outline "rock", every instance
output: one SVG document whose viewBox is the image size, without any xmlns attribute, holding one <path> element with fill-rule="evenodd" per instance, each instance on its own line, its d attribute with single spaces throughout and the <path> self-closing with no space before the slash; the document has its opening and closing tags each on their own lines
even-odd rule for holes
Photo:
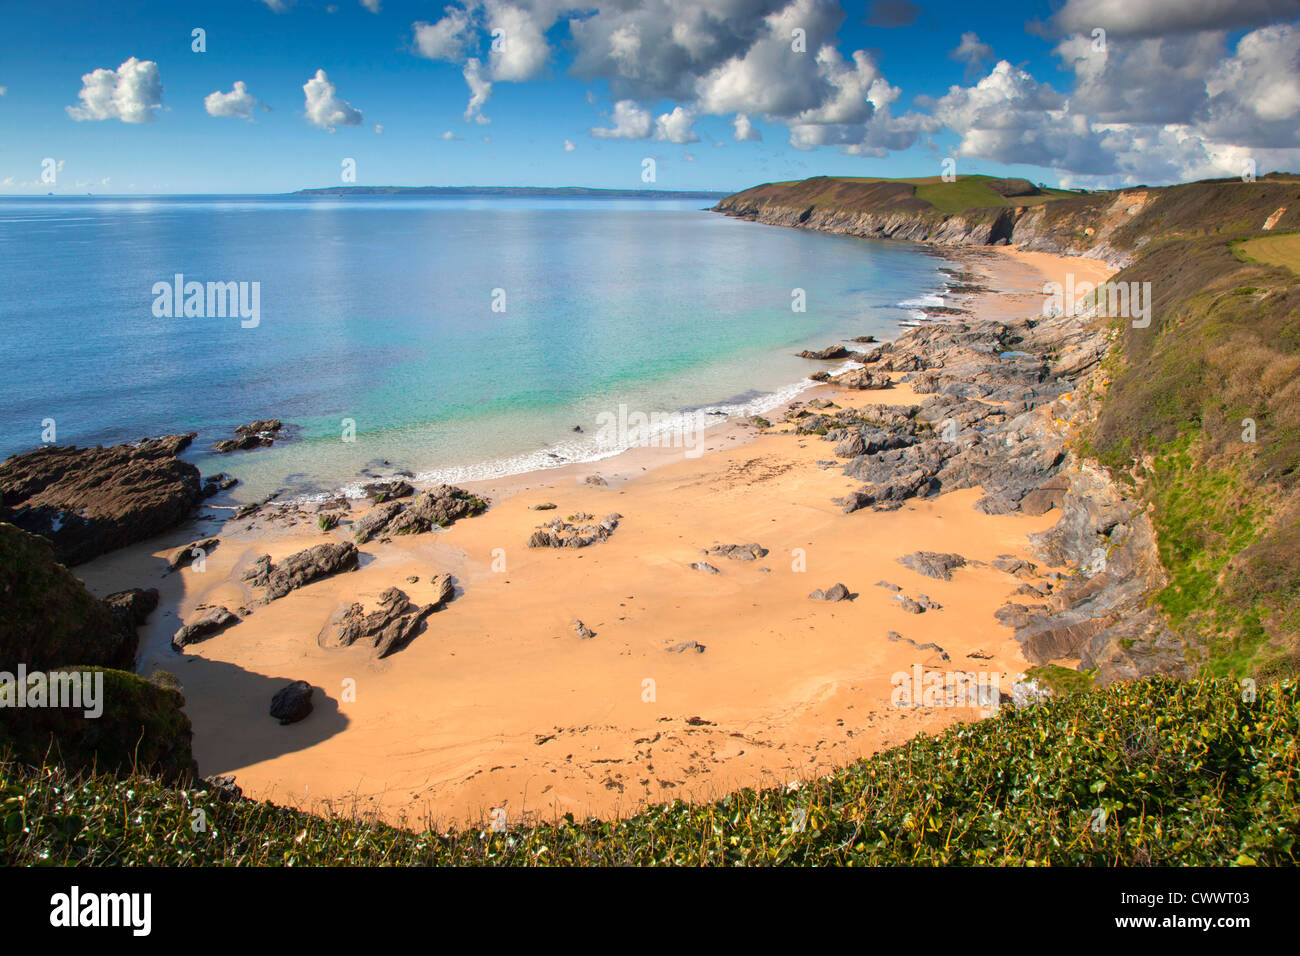
<svg viewBox="0 0 1300 956">
<path fill-rule="evenodd" d="M 584 480 L 586 484 L 596 486 L 607 486 L 608 482 L 602 477 L 598 475 L 589 475 Z"/>
<path fill-rule="evenodd" d="M 946 581 L 952 581 L 952 570 L 965 566 L 966 560 L 961 554 L 918 551 L 898 558 L 899 563 L 925 576 Z"/>
<path fill-rule="evenodd" d="M 407 583 L 412 584 L 418 583 L 420 577 L 412 575 L 407 577 L 406 580 Z"/>
<path fill-rule="evenodd" d="M 919 614 L 923 613 L 925 608 L 917 602 L 901 594 L 894 597 L 899 603 L 901 608 L 908 613 Z"/>
<path fill-rule="evenodd" d="M 678 643 L 666 649 L 670 652 L 675 653 L 695 652 L 702 653 L 706 650 L 706 646 L 693 640 Z"/>
<path fill-rule="evenodd" d="M 575 521 L 567 522 L 557 518 L 534 531 L 527 543 L 527 547 L 582 548 L 607 540 L 617 528 L 621 515 L 614 513 L 604 517 L 599 523 L 584 523 L 592 520 L 590 515 L 581 515 L 569 516 Z"/>
<path fill-rule="evenodd" d="M 690 568 L 710 574 L 715 575 L 720 573 L 717 568 L 705 562 L 694 562 L 689 565 Z"/>
<path fill-rule="evenodd" d="M 220 544 L 220 539 L 216 537 L 210 537 L 189 543 L 176 551 L 168 560 L 168 571 L 175 571 L 190 564 L 199 557 L 205 557 L 213 551 Z"/>
<path fill-rule="evenodd" d="M 892 383 L 889 376 L 881 372 L 873 372 L 866 368 L 850 370 L 833 379 L 835 384 L 845 388 L 860 390 L 880 390 L 892 387 Z"/>
<path fill-rule="evenodd" d="M 349 542 L 323 544 L 295 553 L 271 568 L 266 585 L 266 601 L 270 601 L 284 596 L 293 590 L 320 578 L 356 568 L 358 556 L 356 546 Z"/>
<path fill-rule="evenodd" d="M 243 796 L 242 789 L 236 785 L 236 778 L 232 775 L 211 775 L 203 778 L 203 782 L 208 784 L 210 790 L 214 791 L 224 800 L 229 801 L 240 800 Z"/>
<path fill-rule="evenodd" d="M 135 628 L 143 625 L 149 616 L 158 607 L 160 596 L 156 588 L 133 588 L 109 594 L 103 601 L 127 626 Z"/>
<path fill-rule="evenodd" d="M 897 632 L 892 630 L 887 632 L 887 639 L 892 642 L 897 642 L 904 641 L 915 644 L 914 642 L 905 638 Z"/>
<path fill-rule="evenodd" d="M 941 610 L 943 606 L 932 600 L 926 594 L 918 594 L 915 600 L 920 606 L 926 610 Z"/>
<path fill-rule="evenodd" d="M 994 567 L 1004 572 L 1020 578 L 1025 578 L 1034 576 L 1037 570 L 1037 566 L 1031 562 L 1010 556 L 998 558 L 991 562 Z"/>
<path fill-rule="evenodd" d="M 582 426 L 576 425 L 572 427 L 571 431 L 575 433 L 583 433 Z"/>
<path fill-rule="evenodd" d="M 281 421 L 277 419 L 255 421 L 235 428 L 237 438 L 218 441 L 212 448 L 222 454 L 238 451 L 271 446 L 283 427 Z"/>
<path fill-rule="evenodd" d="M 264 554 L 256 558 L 253 563 L 244 573 L 241 579 L 256 587 L 263 587 L 267 585 L 271 569 L 270 555 Z"/>
<path fill-rule="evenodd" d="M 360 642 L 374 647 L 376 659 L 381 659 L 409 644 L 420 631 L 423 623 L 428 616 L 443 607 L 451 598 L 454 592 L 450 575 L 436 574 L 431 582 L 433 601 L 423 605 L 414 605 L 403 591 L 390 587 L 381 594 L 376 609 L 367 615 L 362 605 L 353 602 L 336 624 L 335 645 L 347 647 Z"/>
<path fill-rule="evenodd" d="M 557 506 L 553 503 L 548 502 L 544 503 L 541 503 L 531 506 L 531 510 L 539 511 L 554 510 Z"/>
<path fill-rule="evenodd" d="M 201 497 L 205 499 L 213 496 L 222 491 L 234 487 L 239 483 L 237 479 L 222 472 L 202 479 Z"/>
<path fill-rule="evenodd" d="M 876 586 L 881 587 L 894 592 L 900 592 L 903 588 L 886 581 L 882 580 L 877 582 Z"/>
<path fill-rule="evenodd" d="M 380 501 L 387 501 L 409 497 L 415 493 L 413 486 L 404 480 L 391 480 L 366 484 L 362 486 L 362 493 L 367 497 Z"/>
<path fill-rule="evenodd" d="M 378 504 L 352 524 L 353 536 L 357 543 L 366 543 L 387 529 L 390 522 L 405 510 L 405 505 L 398 501 L 386 501 Z"/>
<path fill-rule="evenodd" d="M 201 617 L 189 624 L 183 626 L 174 633 L 172 640 L 173 649 L 179 651 L 184 647 L 210 638 L 239 622 L 239 618 L 223 606 L 209 608 Z"/>
<path fill-rule="evenodd" d="M 828 360 L 843 359 L 848 357 L 851 352 L 842 345 L 836 344 L 817 351 L 804 350 L 798 353 L 798 357 L 816 360 Z"/>
<path fill-rule="evenodd" d="M 841 583 L 837 583 L 830 588 L 824 591 L 820 589 L 816 590 L 809 594 L 809 598 L 816 600 L 820 600 L 832 602 L 837 602 L 845 600 L 850 597 L 850 593 L 846 587 Z"/>
<path fill-rule="evenodd" d="M 747 561 L 752 561 L 767 555 L 769 551 L 754 542 L 746 544 L 740 544 L 714 545 L 707 549 L 706 553 L 734 560 Z"/>
<path fill-rule="evenodd" d="M 572 622 L 572 626 L 575 632 L 580 639 L 589 639 L 594 637 L 595 633 L 585 626 L 581 620 L 576 619 Z"/>
<path fill-rule="evenodd" d="M 0 520 L 52 541 L 55 560 L 71 567 L 112 550 L 159 535 L 186 519 L 203 496 L 198 469 L 176 457 L 196 437 L 192 433 L 145 440 L 132 444 L 80 449 L 73 446 L 49 446 L 5 460 L 0 466 Z"/>
<path fill-rule="evenodd" d="M 282 688 L 273 696 L 269 713 L 283 725 L 301 721 L 313 711 L 313 687 L 305 681 L 294 681 Z"/>
<path fill-rule="evenodd" d="M 811 380 L 820 383 L 825 383 L 831 381 L 831 376 L 829 372 L 825 371 L 820 371 L 811 374 L 807 377 Z"/>
</svg>

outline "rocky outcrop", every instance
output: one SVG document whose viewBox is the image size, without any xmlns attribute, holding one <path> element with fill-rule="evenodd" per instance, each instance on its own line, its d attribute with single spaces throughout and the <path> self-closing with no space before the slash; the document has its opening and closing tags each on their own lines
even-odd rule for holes
<svg viewBox="0 0 1300 956">
<path fill-rule="evenodd" d="M 946 581 L 952 581 L 952 570 L 966 566 L 965 556 L 954 553 L 940 553 L 919 551 L 897 558 L 899 563 L 924 576 Z"/>
<path fill-rule="evenodd" d="M 767 555 L 770 551 L 756 543 L 748 543 L 746 544 L 716 544 L 705 549 L 704 553 L 739 561 L 754 561 Z"/>
<path fill-rule="evenodd" d="M 159 604 L 160 596 L 158 589 L 154 588 L 142 589 L 138 587 L 110 594 L 104 598 L 104 602 L 112 612 L 129 627 L 137 628 L 143 625 Z"/>
<path fill-rule="evenodd" d="M 173 636 L 171 644 L 174 650 L 180 651 L 188 645 L 209 639 L 239 622 L 240 618 L 223 606 L 207 608 L 201 616 L 177 630 Z"/>
<path fill-rule="evenodd" d="M 52 541 L 55 559 L 68 566 L 82 563 L 107 552 L 164 533 L 188 517 L 202 497 L 199 469 L 177 457 L 194 439 L 193 433 L 106 447 L 51 446 L 9 458 L 0 465 L 0 519 Z"/>
<path fill-rule="evenodd" d="M 378 504 L 353 524 L 353 533 L 358 544 L 383 536 L 428 532 L 434 527 L 447 528 L 462 518 L 478 515 L 486 510 L 488 502 L 459 487 L 442 484 L 418 495 L 411 502 L 386 500 Z"/>
<path fill-rule="evenodd" d="M 358 559 L 358 550 L 349 542 L 323 544 L 298 552 L 285 558 L 277 565 L 272 564 L 269 554 L 258 556 L 242 575 L 242 580 L 254 587 L 265 588 L 265 602 L 282 597 L 291 591 L 320 578 L 356 568 Z"/>
<path fill-rule="evenodd" d="M 817 589 L 809 594 L 809 599 L 831 602 L 837 602 L 849 599 L 851 594 L 846 586 L 841 583 L 837 583 L 827 589 Z"/>
<path fill-rule="evenodd" d="M 406 593 L 395 587 L 388 588 L 380 596 L 376 609 L 368 614 L 360 603 L 351 604 L 335 626 L 334 646 L 348 647 L 358 643 L 371 646 L 377 659 L 381 659 L 409 644 L 420 631 L 426 618 L 450 601 L 454 593 L 454 586 L 448 574 L 438 574 L 432 580 L 431 601 L 422 605 L 413 604 Z"/>
<path fill-rule="evenodd" d="M 214 450 L 223 454 L 237 451 L 271 446 L 279 436 L 284 424 L 279 419 L 257 420 L 246 425 L 238 426 L 235 430 L 237 437 L 219 441 L 213 445 Z"/>
<path fill-rule="evenodd" d="M 617 513 L 607 515 L 597 523 L 591 514 L 582 513 L 569 516 L 568 521 L 557 518 L 537 528 L 526 542 L 529 548 L 543 547 L 558 548 L 582 548 L 608 540 L 616 529 L 622 516 Z"/>
</svg>

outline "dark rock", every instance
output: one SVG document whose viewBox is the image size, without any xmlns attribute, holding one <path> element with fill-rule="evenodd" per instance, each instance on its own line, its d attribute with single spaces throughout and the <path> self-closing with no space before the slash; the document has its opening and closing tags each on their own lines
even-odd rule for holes
<svg viewBox="0 0 1300 956">
<path fill-rule="evenodd" d="M 843 359 L 848 357 L 850 353 L 843 345 L 837 344 L 815 351 L 805 350 L 798 353 L 798 357 L 816 360 L 828 360 Z"/>
<path fill-rule="evenodd" d="M 298 680 L 292 682 L 276 692 L 272 699 L 269 714 L 283 725 L 300 721 L 308 716 L 313 710 L 313 687 L 305 681 Z"/>
<path fill-rule="evenodd" d="M 366 543 L 387 529 L 391 521 L 404 511 L 405 505 L 398 501 L 386 501 L 377 505 L 352 524 L 352 533 L 357 543 Z"/>
<path fill-rule="evenodd" d="M 390 480 L 366 484 L 362 486 L 362 493 L 369 498 L 385 501 L 410 497 L 415 493 L 413 486 L 404 480 Z"/>
<path fill-rule="evenodd" d="M 189 624 L 183 626 L 174 633 L 172 640 L 173 649 L 179 651 L 184 647 L 210 638 L 239 622 L 239 618 L 223 606 L 209 608 L 201 617 Z"/>
<path fill-rule="evenodd" d="M 850 597 L 850 591 L 841 583 L 837 583 L 830 588 L 825 590 L 818 589 L 809 594 L 809 598 L 822 601 L 837 602 L 845 600 Z"/>
<path fill-rule="evenodd" d="M 589 639 L 594 637 L 595 633 L 585 626 L 581 620 L 576 619 L 572 622 L 572 626 L 575 632 L 580 639 Z"/>
<path fill-rule="evenodd" d="M 897 562 L 925 576 L 946 581 L 952 581 L 952 570 L 965 566 L 966 560 L 961 554 L 947 553 L 939 553 L 921 551 L 897 558 Z"/>
<path fill-rule="evenodd" d="M 589 475 L 584 480 L 586 484 L 596 486 L 605 486 L 609 483 L 604 478 L 598 475 Z"/>
<path fill-rule="evenodd" d="M 146 440 L 134 444 L 80 449 L 69 446 L 49 446 L 5 460 L 0 466 L 0 520 L 51 540 L 56 561 L 73 566 L 115 549 L 161 534 L 186 519 L 203 496 L 198 469 L 176 457 L 194 439 L 193 433 Z"/>
<path fill-rule="evenodd" d="M 141 589 L 134 588 L 109 594 L 103 601 L 128 627 L 136 628 L 143 625 L 149 616 L 158 607 L 160 596 L 156 588 Z"/>
<path fill-rule="evenodd" d="M 720 573 L 717 568 L 705 562 L 694 562 L 689 565 L 690 568 L 701 571 L 706 573 L 715 575 Z"/>
<path fill-rule="evenodd" d="M 570 522 L 557 518 L 534 531 L 527 543 L 527 547 L 582 548 L 607 540 L 617 528 L 621 515 L 616 513 L 605 516 L 599 523 L 581 523 L 590 520 L 590 515 L 570 516 L 580 521 Z"/>
<path fill-rule="evenodd" d="M 900 594 L 895 596 L 895 600 L 897 600 L 901 608 L 908 613 L 919 614 L 923 613 L 925 609 L 922 605 L 910 598 Z"/>
<path fill-rule="evenodd" d="M 255 421 L 235 428 L 237 438 L 218 441 L 213 447 L 217 452 L 225 454 L 230 452 L 271 446 L 283 427 L 282 422 L 277 419 Z"/>
<path fill-rule="evenodd" d="M 358 554 L 356 546 L 349 542 L 319 545 L 293 554 L 271 568 L 266 585 L 266 601 L 282 597 L 291 591 L 320 578 L 344 571 L 356 569 Z"/>
<path fill-rule="evenodd" d="M 207 556 L 219 545 L 220 539 L 216 537 L 211 537 L 191 542 L 173 553 L 168 560 L 168 570 L 175 571 L 190 564 L 194 559 Z"/>
<path fill-rule="evenodd" d="M 695 652 L 702 653 L 706 650 L 706 646 L 693 640 L 681 642 L 666 649 L 670 652 L 675 653 Z"/>
<path fill-rule="evenodd" d="M 707 553 L 734 560 L 752 561 L 767 555 L 769 551 L 755 543 L 742 544 L 714 545 L 707 549 Z"/>
</svg>

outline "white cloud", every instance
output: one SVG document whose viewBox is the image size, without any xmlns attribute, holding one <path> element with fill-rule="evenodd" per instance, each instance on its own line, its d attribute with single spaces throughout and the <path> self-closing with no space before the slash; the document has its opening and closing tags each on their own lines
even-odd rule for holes
<svg viewBox="0 0 1300 956">
<path fill-rule="evenodd" d="M 153 121 L 162 104 L 162 85 L 157 64 L 153 61 L 143 61 L 131 56 L 116 71 L 102 68 L 82 76 L 82 88 L 78 95 L 82 105 L 66 107 L 68 114 L 77 121 L 116 119 L 129 123 L 144 123 Z"/>
<path fill-rule="evenodd" d="M 447 129 L 441 136 L 442 139 L 446 141 L 458 141 L 462 139 L 452 131 Z"/>
<path fill-rule="evenodd" d="M 620 100 L 615 105 L 612 119 L 614 124 L 612 128 L 593 128 L 589 131 L 594 137 L 610 139 L 646 139 L 651 133 L 651 114 L 647 111 L 639 108 L 633 100 Z"/>
<path fill-rule="evenodd" d="M 305 115 L 311 125 L 333 132 L 336 127 L 361 125 L 363 118 L 362 112 L 337 95 L 336 88 L 329 80 L 324 69 L 318 69 L 316 73 L 303 87 L 305 95 Z"/>
<path fill-rule="evenodd" d="M 415 49 L 418 55 L 431 59 L 452 62 L 458 61 L 465 53 L 471 38 L 469 34 L 469 18 L 465 13 L 449 6 L 445 11 L 445 16 L 435 23 L 419 22 L 414 23 Z"/>
<path fill-rule="evenodd" d="M 253 110 L 257 103 L 257 99 L 248 93 L 246 85 L 243 81 L 235 81 L 231 92 L 225 93 L 217 91 L 210 94 L 203 100 L 207 114 L 216 117 L 229 117 L 247 119 L 251 118 Z"/>
<path fill-rule="evenodd" d="M 3 96 L 7 94 L 7 86 L 0 86 L 0 96 Z"/>
<path fill-rule="evenodd" d="M 277 13 L 282 13 L 287 11 L 292 5 L 292 0 L 262 0 L 271 10 Z"/>
<path fill-rule="evenodd" d="M 567 139 L 566 138 L 563 142 L 564 151 L 569 152 L 575 151 L 576 147 L 574 143 Z"/>
<path fill-rule="evenodd" d="M 678 105 L 671 112 L 660 115 L 656 120 L 655 133 L 656 139 L 682 144 L 698 142 L 699 138 L 692 128 L 696 117 L 693 111 Z"/>
<path fill-rule="evenodd" d="M 371 12 L 377 14 L 381 13 L 381 0 L 360 0 L 362 6 Z"/>
<path fill-rule="evenodd" d="M 738 113 L 733 121 L 734 132 L 732 137 L 737 141 L 761 141 L 762 137 L 761 131 L 754 127 L 747 115 L 743 113 Z"/>
<path fill-rule="evenodd" d="M 960 44 L 948 55 L 953 59 L 965 63 L 971 67 L 976 67 L 993 55 L 993 47 L 981 41 L 976 33 L 971 30 L 962 34 Z"/>
<path fill-rule="evenodd" d="M 374 127 L 374 133 L 382 135 L 384 131 L 384 126 L 381 124 L 376 124 Z"/>
<path fill-rule="evenodd" d="M 546 65 L 551 51 L 545 39 L 542 25 L 533 13 L 514 5 L 488 0 L 487 7 L 489 33 L 494 34 L 489 57 L 489 63 L 493 80 L 515 82 L 529 80 L 538 75 Z M 552 14 L 548 21 L 555 21 Z"/>
<path fill-rule="evenodd" d="M 470 58 L 463 69 L 463 76 L 470 90 L 471 95 L 464 113 L 465 122 L 473 121 L 482 124 L 490 122 L 489 118 L 482 114 L 482 107 L 491 96 L 492 84 L 484 74 L 484 68 L 478 58 Z"/>
<path fill-rule="evenodd" d="M 1165 36 L 1179 32 L 1241 29 L 1300 16 L 1300 0 L 1140 0 L 1069 0 L 1052 18 L 1051 24 L 1062 33 L 1082 33 L 1091 35 L 1093 29 L 1103 28 L 1109 36 Z"/>
</svg>

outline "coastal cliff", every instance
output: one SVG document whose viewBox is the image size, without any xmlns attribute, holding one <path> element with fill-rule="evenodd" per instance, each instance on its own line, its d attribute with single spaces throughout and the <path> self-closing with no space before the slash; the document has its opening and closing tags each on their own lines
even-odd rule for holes
<svg viewBox="0 0 1300 956">
<path fill-rule="evenodd" d="M 1013 627 L 1031 662 L 1076 658 L 1080 668 L 1104 683 L 1156 673 L 1277 676 L 1294 672 L 1300 660 L 1300 571 L 1300 510 L 1295 493 L 1300 457 L 1300 406 L 1293 387 L 1300 364 L 1300 295 L 1293 270 L 1253 260 L 1250 241 L 1300 230 L 1300 176 L 1273 174 L 1255 182 L 1227 180 L 1084 194 L 1038 189 L 1030 196 L 1001 196 L 998 181 L 976 176 L 958 182 L 815 179 L 754 187 L 722 200 L 714 211 L 746 220 L 870 238 L 903 239 L 954 249 L 996 245 L 1100 260 L 1120 269 L 1110 282 L 1145 298 L 1144 314 L 1114 310 L 1104 295 L 1090 297 L 1069 315 L 976 330 L 959 321 L 908 332 L 890 347 L 909 373 L 933 391 L 950 360 L 936 345 L 951 348 L 976 333 L 985 356 L 1049 335 L 1082 337 L 1084 361 L 1053 369 L 1060 351 L 1052 343 L 1028 353 L 1044 362 L 1043 373 L 1087 400 L 1076 405 L 1076 436 L 1066 464 L 1050 466 L 1037 477 L 1058 482 L 1061 522 L 1036 542 L 1044 560 L 1073 568 L 1073 580 L 1041 604 L 1008 610 L 1002 621 Z M 947 371 L 950 393 L 986 379 L 997 362 L 973 363 L 969 354 Z M 1016 476 L 993 468 L 981 477 L 995 499 Z M 954 410 L 921 406 L 921 416 L 935 422 Z M 990 204 L 958 209 L 970 197 Z M 1098 550 L 1104 570 L 1091 571 Z"/>
</svg>

